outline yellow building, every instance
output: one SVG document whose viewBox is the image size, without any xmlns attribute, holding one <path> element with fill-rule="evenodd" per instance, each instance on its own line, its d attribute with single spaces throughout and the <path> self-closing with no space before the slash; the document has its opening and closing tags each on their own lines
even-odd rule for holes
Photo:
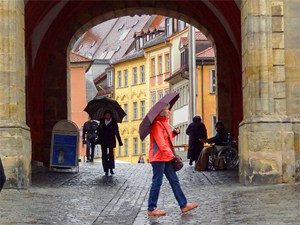
<svg viewBox="0 0 300 225">
<path fill-rule="evenodd" d="M 215 56 L 213 48 L 210 47 L 200 52 L 196 55 L 197 67 L 197 73 L 198 77 L 197 88 L 196 104 L 197 114 L 201 116 L 202 122 L 206 125 L 208 138 L 215 135 L 216 111 L 216 92 L 217 88 L 216 83 L 216 74 L 214 58 Z"/>
<path fill-rule="evenodd" d="M 117 146 L 115 154 L 117 160 L 120 160 L 134 163 L 138 162 L 139 156 L 143 156 L 145 161 L 147 161 L 148 147 L 148 141 L 147 139 L 142 142 L 139 137 L 139 126 L 142 120 L 148 111 L 148 93 L 149 80 L 146 76 L 145 66 L 146 60 L 142 51 L 127 56 L 118 61 L 113 63 L 114 71 L 114 90 L 115 100 L 119 102 L 119 103 L 127 114 L 123 121 L 119 126 L 121 137 L 123 141 L 123 146 Z"/>
</svg>

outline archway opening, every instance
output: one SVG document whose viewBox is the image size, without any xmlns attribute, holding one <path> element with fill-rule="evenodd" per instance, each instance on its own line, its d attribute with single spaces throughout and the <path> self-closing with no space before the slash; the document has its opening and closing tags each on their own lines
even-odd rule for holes
<svg viewBox="0 0 300 225">
<path fill-rule="evenodd" d="M 143 1 L 138 4 L 130 1 L 118 1 L 111 4 L 104 1 L 96 1 L 76 2 L 55 2 L 43 4 L 44 11 L 40 12 L 34 10 L 39 7 L 39 3 L 27 2 L 26 7 L 26 14 L 32 12 L 31 17 L 26 17 L 26 40 L 27 72 L 28 76 L 27 81 L 27 118 L 32 134 L 32 145 L 33 160 L 43 161 L 45 165 L 49 163 L 52 126 L 59 120 L 68 118 L 68 94 L 67 69 L 68 49 L 69 43 L 74 41 L 87 30 L 95 25 L 113 18 L 129 15 L 155 14 L 162 15 L 182 20 L 196 27 L 212 41 L 217 56 L 218 92 L 218 103 L 219 119 L 225 123 L 227 128 L 237 136 L 239 122 L 242 120 L 242 97 L 241 66 L 240 11 L 234 1 L 226 2 L 226 6 L 221 2 L 202 1 L 198 2 L 176 2 L 169 4 L 163 1 L 157 1 L 153 2 Z M 46 27 L 38 24 L 48 23 Z M 40 21 L 33 21 L 39 16 Z"/>
</svg>

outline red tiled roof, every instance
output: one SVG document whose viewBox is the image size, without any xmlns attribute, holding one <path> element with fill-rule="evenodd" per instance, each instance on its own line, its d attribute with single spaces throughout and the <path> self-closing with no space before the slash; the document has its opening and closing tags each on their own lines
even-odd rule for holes
<svg viewBox="0 0 300 225">
<path fill-rule="evenodd" d="M 210 47 L 196 54 L 196 57 L 201 58 L 214 58 L 215 56 L 215 55 L 214 51 L 212 47 Z"/>
<path fill-rule="evenodd" d="M 208 40 L 205 35 L 201 32 L 199 31 L 195 31 L 195 40 L 198 41 L 204 41 Z"/>
<path fill-rule="evenodd" d="M 187 37 L 181 37 L 181 41 L 184 47 L 188 46 L 188 41 Z"/>
<path fill-rule="evenodd" d="M 70 59 L 71 62 L 90 62 L 93 61 L 89 58 L 73 52 L 71 52 Z"/>
</svg>

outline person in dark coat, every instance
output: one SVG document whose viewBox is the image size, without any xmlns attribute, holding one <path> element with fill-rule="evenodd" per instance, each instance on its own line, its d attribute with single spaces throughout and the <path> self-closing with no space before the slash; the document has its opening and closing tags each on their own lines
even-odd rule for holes
<svg viewBox="0 0 300 225">
<path fill-rule="evenodd" d="M 6 178 L 3 166 L 1 159 L 0 157 L 0 193 L 6 181 Z"/>
<path fill-rule="evenodd" d="M 223 146 L 227 144 L 228 134 L 222 122 L 217 122 L 215 126 L 216 128 L 217 133 L 215 136 L 208 139 L 202 139 L 200 140 L 204 143 L 214 144 L 218 146 Z M 207 169 L 208 162 L 209 158 L 210 153 L 211 154 L 213 147 L 211 146 L 207 148 L 206 148 L 202 151 L 196 164 L 195 170 L 199 171 L 203 171 Z"/>
<path fill-rule="evenodd" d="M 93 162 L 94 158 L 95 143 L 97 135 L 96 133 L 97 131 L 98 123 L 89 117 L 87 122 L 84 123 L 83 127 L 82 136 L 83 144 L 86 144 L 86 152 L 87 162 Z"/>
<path fill-rule="evenodd" d="M 119 132 L 119 130 L 117 122 L 112 118 L 112 114 L 109 110 L 104 113 L 104 118 L 100 120 L 100 123 L 97 130 L 98 137 L 96 143 L 101 145 L 102 157 L 102 161 L 103 169 L 105 173 L 105 175 L 108 175 L 108 170 L 112 174 L 114 174 L 115 162 L 113 149 L 116 147 L 116 137 L 118 140 L 119 146 L 123 146 L 123 145 Z"/>
<path fill-rule="evenodd" d="M 194 160 L 196 162 L 202 149 L 203 149 L 204 143 L 199 140 L 202 139 L 207 139 L 207 131 L 205 125 L 201 122 L 201 118 L 200 116 L 196 116 L 193 118 L 193 122 L 189 124 L 188 128 L 186 130 L 186 134 L 189 135 L 189 144 L 187 157 L 190 161 L 189 162 L 190 165 L 192 165 Z"/>
</svg>

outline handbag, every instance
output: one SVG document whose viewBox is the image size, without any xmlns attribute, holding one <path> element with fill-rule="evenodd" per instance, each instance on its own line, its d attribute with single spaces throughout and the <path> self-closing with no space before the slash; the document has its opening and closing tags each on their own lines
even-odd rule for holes
<svg viewBox="0 0 300 225">
<path fill-rule="evenodd" d="M 160 121 L 159 121 L 163 126 L 167 134 L 170 145 L 173 153 L 175 157 L 172 161 L 172 164 L 175 171 L 178 171 L 183 168 L 184 164 L 182 159 L 179 155 L 175 153 L 174 147 L 169 134 L 166 128 L 162 122 Z"/>
</svg>

